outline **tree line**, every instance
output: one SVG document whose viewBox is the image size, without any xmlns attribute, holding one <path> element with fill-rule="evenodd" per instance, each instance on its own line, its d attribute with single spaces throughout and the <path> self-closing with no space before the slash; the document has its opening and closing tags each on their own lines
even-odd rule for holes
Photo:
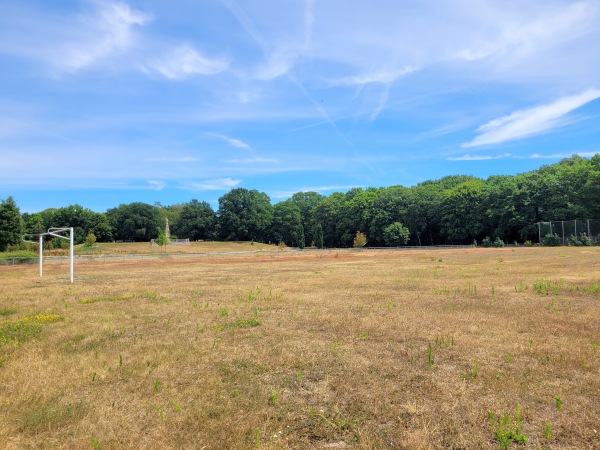
<svg viewBox="0 0 600 450">
<path fill-rule="evenodd" d="M 83 243 L 90 232 L 98 242 L 122 241 L 148 241 L 157 237 L 168 218 L 172 236 L 194 240 L 227 240 L 284 243 L 290 246 L 352 247 L 357 232 L 364 234 L 370 246 L 468 244 L 489 240 L 497 240 L 508 243 L 538 240 L 536 223 L 546 221 L 600 218 L 600 153 L 589 159 L 575 156 L 533 171 L 512 176 L 492 176 L 486 179 L 470 176 L 449 176 L 410 187 L 396 186 L 381 188 L 354 188 L 344 193 L 338 192 L 325 196 L 315 192 L 299 192 L 287 200 L 273 204 L 266 193 L 237 187 L 219 198 L 219 208 L 215 211 L 207 202 L 195 200 L 186 203 L 166 206 L 159 203 L 152 205 L 139 202 L 122 204 L 103 213 L 94 212 L 79 205 L 47 209 L 38 213 L 20 213 L 12 196 L 0 203 L 0 251 L 19 244 L 23 233 L 39 233 L 53 226 L 73 226 L 76 243 Z"/>
</svg>

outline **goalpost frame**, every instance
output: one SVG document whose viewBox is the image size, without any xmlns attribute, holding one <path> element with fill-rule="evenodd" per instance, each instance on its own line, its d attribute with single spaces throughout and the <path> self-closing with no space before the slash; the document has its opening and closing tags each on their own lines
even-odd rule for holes
<svg viewBox="0 0 600 450">
<path fill-rule="evenodd" d="M 48 229 L 47 233 L 39 233 L 39 275 L 41 279 L 43 275 L 43 236 L 49 235 L 63 239 L 68 240 L 70 243 L 69 257 L 70 261 L 70 283 L 72 284 L 74 281 L 74 231 L 73 227 L 53 227 Z M 68 231 L 69 235 L 68 237 L 59 233 L 63 233 Z"/>
</svg>

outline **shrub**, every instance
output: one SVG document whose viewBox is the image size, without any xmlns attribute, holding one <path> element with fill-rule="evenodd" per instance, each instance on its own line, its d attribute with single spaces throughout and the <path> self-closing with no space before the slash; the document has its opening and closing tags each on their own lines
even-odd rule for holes
<svg viewBox="0 0 600 450">
<path fill-rule="evenodd" d="M 357 231 L 353 241 L 353 247 L 357 248 L 361 248 L 365 246 L 367 242 L 367 238 L 365 234 L 359 231 Z"/>
<path fill-rule="evenodd" d="M 588 237 L 586 233 L 582 232 L 579 237 L 579 241 L 582 246 L 591 246 L 592 244 L 590 237 L 589 236 Z"/>
<path fill-rule="evenodd" d="M 408 229 L 403 225 L 399 222 L 395 222 L 384 229 L 384 238 L 386 245 L 391 246 L 401 246 L 406 245 L 410 237 L 410 233 Z"/>
<path fill-rule="evenodd" d="M 95 245 L 96 241 L 96 237 L 94 233 L 93 232 L 89 232 L 87 235 L 85 242 L 85 246 L 88 247 L 92 247 Z"/>
<path fill-rule="evenodd" d="M 549 233 L 545 235 L 545 236 L 542 240 L 542 241 L 541 245 L 546 246 L 560 246 L 562 243 L 561 239 L 557 233 L 551 234 Z"/>
<path fill-rule="evenodd" d="M 492 247 L 492 242 L 489 236 L 487 236 L 482 240 L 481 245 L 481 246 L 487 248 Z"/>
<path fill-rule="evenodd" d="M 498 237 L 494 240 L 494 241 L 492 245 L 495 247 L 500 248 L 504 247 L 505 244 L 504 244 L 503 240 Z"/>
</svg>

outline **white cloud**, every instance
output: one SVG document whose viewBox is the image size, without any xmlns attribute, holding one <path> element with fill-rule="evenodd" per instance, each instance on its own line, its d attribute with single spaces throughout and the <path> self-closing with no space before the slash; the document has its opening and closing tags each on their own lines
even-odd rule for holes
<svg viewBox="0 0 600 450">
<path fill-rule="evenodd" d="M 211 75 L 219 73 L 225 70 L 228 66 L 228 62 L 223 59 L 211 59 L 204 56 L 190 46 L 185 44 L 177 47 L 161 59 L 150 64 L 149 67 L 164 77 L 171 80 L 181 80 L 196 75 Z M 148 68 L 143 65 L 142 70 L 149 72 Z"/>
<path fill-rule="evenodd" d="M 545 132 L 565 124 L 565 115 L 574 110 L 600 97 L 600 89 L 590 89 L 580 94 L 562 98 L 551 103 L 527 109 L 516 111 L 510 114 L 493 120 L 481 126 L 477 130 L 480 134 L 470 141 L 462 145 L 463 148 L 494 144 L 520 139 Z"/>
<path fill-rule="evenodd" d="M 467 154 L 459 157 L 448 157 L 447 160 L 454 161 L 475 161 L 494 160 L 508 158 L 512 156 L 510 153 L 504 153 L 506 154 L 493 156 L 487 155 L 471 155 Z"/>
<path fill-rule="evenodd" d="M 330 84 L 341 86 L 348 86 L 363 85 L 371 83 L 375 83 L 388 84 L 392 83 L 401 77 L 417 71 L 419 67 L 413 66 L 408 66 L 393 70 L 384 70 L 345 77 L 336 80 L 332 80 Z"/>
<path fill-rule="evenodd" d="M 158 191 L 163 190 L 166 185 L 165 181 L 149 180 L 148 183 L 150 189 Z"/>
<path fill-rule="evenodd" d="M 200 158 L 188 156 L 182 157 L 161 157 L 149 158 L 145 160 L 146 162 L 157 163 L 184 163 L 195 162 L 200 161 Z"/>
<path fill-rule="evenodd" d="M 518 159 L 558 159 L 569 158 L 573 156 L 573 154 L 577 154 L 578 156 L 587 158 L 595 156 L 599 152 L 577 152 L 573 153 L 566 153 L 544 154 L 534 153 L 524 157 L 518 157 Z"/>
<path fill-rule="evenodd" d="M 232 138 L 228 136 L 222 134 L 214 133 L 208 133 L 209 135 L 224 141 L 228 143 L 230 145 L 237 148 L 244 149 L 251 149 L 250 145 L 238 139 Z"/>
<path fill-rule="evenodd" d="M 149 15 L 131 8 L 127 4 L 118 2 L 96 2 L 97 9 L 93 15 L 84 16 L 80 19 L 80 23 L 74 26 L 73 33 L 76 40 L 66 41 L 58 46 L 63 48 L 56 49 L 54 63 L 63 70 L 73 72 L 92 65 L 98 61 L 113 54 L 122 52 L 128 49 L 133 45 L 134 37 L 133 27 L 138 26 L 144 26 L 153 18 Z"/>
<path fill-rule="evenodd" d="M 243 164 L 264 163 L 273 163 L 278 161 L 276 159 L 260 157 L 256 156 L 258 157 L 254 157 L 245 159 L 239 159 L 223 160 L 222 162 L 228 163 Z"/>
<path fill-rule="evenodd" d="M 200 181 L 196 182 L 188 182 L 182 183 L 182 188 L 187 190 L 198 191 L 224 190 L 228 190 L 240 184 L 242 181 L 241 179 L 225 178 L 219 178 L 221 179 L 216 179 Z"/>
</svg>

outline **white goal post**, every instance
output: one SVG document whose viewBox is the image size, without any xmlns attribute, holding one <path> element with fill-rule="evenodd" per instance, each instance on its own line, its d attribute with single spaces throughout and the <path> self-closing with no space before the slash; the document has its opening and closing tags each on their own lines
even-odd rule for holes
<svg viewBox="0 0 600 450">
<path fill-rule="evenodd" d="M 47 233 L 39 233 L 39 275 L 41 279 L 43 275 L 43 237 L 47 235 L 56 237 L 70 241 L 69 260 L 70 258 L 70 282 L 73 283 L 74 281 L 74 231 L 73 227 L 53 227 L 48 229 Z M 60 233 L 68 232 L 68 236 L 65 236 Z M 26 242 L 32 242 L 31 240 Z"/>
</svg>

